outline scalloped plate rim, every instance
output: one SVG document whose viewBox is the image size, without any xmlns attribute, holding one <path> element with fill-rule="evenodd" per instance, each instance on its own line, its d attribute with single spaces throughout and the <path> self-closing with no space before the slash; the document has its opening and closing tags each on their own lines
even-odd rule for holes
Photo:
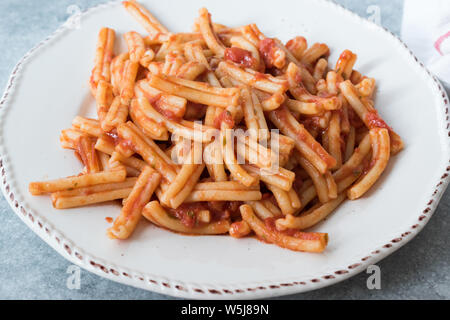
<svg viewBox="0 0 450 320">
<path fill-rule="evenodd" d="M 94 257 L 80 250 L 40 216 L 27 209 L 15 196 L 11 183 L 8 179 L 7 168 L 9 164 L 7 155 L 3 154 L 3 138 L 0 134 L 0 165 L 2 182 L 0 185 L 5 198 L 13 210 L 26 225 L 31 229 L 42 239 L 66 259 L 79 266 L 102 277 L 121 283 L 163 294 L 178 297 L 200 299 L 227 299 L 236 298 L 243 299 L 272 297 L 315 290 L 344 280 L 361 272 L 369 265 L 377 262 L 397 250 L 416 236 L 429 220 L 434 212 L 449 182 L 448 167 L 439 181 L 431 197 L 433 201 L 425 206 L 427 211 L 426 216 L 414 225 L 390 242 L 375 248 L 368 254 L 359 258 L 354 264 L 337 271 L 333 274 L 324 275 L 319 279 L 307 279 L 285 283 L 281 282 L 267 282 L 251 289 L 244 283 L 240 289 L 236 289 L 237 284 L 229 287 L 225 285 L 220 287 L 212 285 L 196 283 L 187 283 L 173 279 L 168 279 L 163 276 L 155 276 L 137 273 L 104 261 L 100 258 Z M 27 52 L 14 67 L 0 102 L 0 116 L 4 115 L 8 107 L 9 98 L 20 79 L 20 69 L 33 55 L 38 53 L 40 48 L 52 42 L 65 31 L 69 30 L 69 21 L 65 22 L 62 26 Z M 392 41 L 397 41 L 416 63 L 425 71 L 424 76 L 434 83 L 433 88 L 441 96 L 442 106 L 448 113 L 448 98 L 440 83 L 422 64 L 399 38 L 386 29 L 362 18 L 338 4 L 327 0 L 318 0 L 323 3 L 350 16 L 361 23 L 370 24 L 382 32 Z M 114 0 L 91 7 L 82 12 L 82 16 L 110 6 L 118 5 L 121 1 Z M 3 117 L 0 117 L 0 123 L 3 124 Z"/>
</svg>

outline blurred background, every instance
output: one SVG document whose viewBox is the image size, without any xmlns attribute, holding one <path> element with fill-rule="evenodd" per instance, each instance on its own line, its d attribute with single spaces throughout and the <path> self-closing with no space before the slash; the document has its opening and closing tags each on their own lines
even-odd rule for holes
<svg viewBox="0 0 450 320">
<path fill-rule="evenodd" d="M 69 289 L 66 284 L 69 275 L 66 270 L 72 265 L 27 228 L 12 211 L 4 198 L 0 196 L 0 299 L 174 299 L 170 297 L 119 284 L 82 270 L 80 289 Z M 368 275 L 364 272 L 336 285 L 311 292 L 281 297 L 279 299 L 450 299 L 450 249 L 448 251 L 450 218 L 450 192 L 447 190 L 431 220 L 419 235 L 399 250 L 379 263 L 382 277 L 380 290 L 368 290 L 366 284 Z M 337 0 L 336 2 L 363 17 L 381 25 L 403 39 L 420 60 L 449 88 L 450 78 L 450 0 Z M 25 53 L 55 30 L 70 17 L 98 4 L 108 2 L 103 0 L 0 0 L 0 42 L 3 50 L 0 62 L 0 90 L 4 90 L 13 67 Z"/>
</svg>

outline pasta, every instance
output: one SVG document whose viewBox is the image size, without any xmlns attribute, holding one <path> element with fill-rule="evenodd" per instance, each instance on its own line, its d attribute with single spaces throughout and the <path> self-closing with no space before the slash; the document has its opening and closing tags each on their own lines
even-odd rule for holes
<svg viewBox="0 0 450 320">
<path fill-rule="evenodd" d="M 355 70 L 357 55 L 349 50 L 344 50 L 333 68 L 329 66 L 328 57 L 332 49 L 322 42 L 309 45 L 304 37 L 298 36 L 284 44 L 279 39 L 267 37 L 253 24 L 231 28 L 214 22 L 207 8 L 201 8 L 192 32 L 172 33 L 145 8 L 134 1 L 123 1 L 124 8 L 146 29 L 146 34 L 130 31 L 123 34 L 126 52 L 114 52 L 116 32 L 108 27 L 100 29 L 89 85 L 96 104 L 97 119 L 76 116 L 70 128 L 62 130 L 60 140 L 62 148 L 73 150 L 84 167 L 79 174 L 54 180 L 31 182 L 28 189 L 32 195 L 50 194 L 55 209 L 73 208 L 110 201 L 120 201 L 122 209 L 107 232 L 110 239 L 130 239 L 142 216 L 150 223 L 177 233 L 203 235 L 229 235 L 237 239 L 255 234 L 262 241 L 295 251 L 324 252 L 328 242 L 328 234 L 309 230 L 335 211 L 345 199 L 356 200 L 372 189 L 389 164 L 389 159 L 405 147 L 400 137 L 381 117 L 375 108 L 374 97 L 377 82 Z"/>
</svg>

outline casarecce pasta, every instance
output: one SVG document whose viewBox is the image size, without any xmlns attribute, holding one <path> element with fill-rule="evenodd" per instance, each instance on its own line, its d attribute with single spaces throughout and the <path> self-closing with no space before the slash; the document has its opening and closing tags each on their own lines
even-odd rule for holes
<svg viewBox="0 0 450 320">
<path fill-rule="evenodd" d="M 73 121 L 71 127 L 62 131 L 60 138 L 62 147 L 73 150 L 84 167 L 81 173 L 64 178 L 29 183 L 29 190 L 32 195 L 50 194 L 53 206 L 60 210 L 111 201 L 121 201 L 122 210 L 106 233 L 110 238 L 124 240 L 130 238 L 141 220 L 178 233 L 202 235 L 228 235 L 238 238 L 254 235 L 265 242 L 295 251 L 322 252 L 327 246 L 329 234 L 309 230 L 335 211 L 346 199 L 354 200 L 364 196 L 384 172 L 391 157 L 403 149 L 402 139 L 379 115 L 374 103 L 375 79 L 364 76 L 355 69 L 357 54 L 345 49 L 334 66 L 329 66 L 328 57 L 332 49 L 322 42 L 309 45 L 304 37 L 298 36 L 284 44 L 279 39 L 267 37 L 254 23 L 238 27 L 229 27 L 215 23 L 207 9 L 201 8 L 192 32 L 172 33 L 141 5 L 134 1 L 123 1 L 124 8 L 146 29 L 146 34 L 130 31 L 123 34 L 126 52 L 113 52 L 117 34 L 112 28 L 103 28 L 99 31 L 92 73 L 89 81 L 91 93 L 96 101 L 97 120 L 78 116 Z"/>
</svg>

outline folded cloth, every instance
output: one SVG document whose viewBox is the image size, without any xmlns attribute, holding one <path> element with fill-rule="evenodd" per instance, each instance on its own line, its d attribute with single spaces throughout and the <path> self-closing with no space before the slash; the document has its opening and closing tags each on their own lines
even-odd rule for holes
<svg viewBox="0 0 450 320">
<path fill-rule="evenodd" d="M 419 0 L 405 0 L 404 5 L 401 35 L 402 39 L 419 59 L 424 63 L 426 67 L 440 79 L 448 91 L 450 90 L 450 0 L 431 0 L 427 1 Z"/>
</svg>

